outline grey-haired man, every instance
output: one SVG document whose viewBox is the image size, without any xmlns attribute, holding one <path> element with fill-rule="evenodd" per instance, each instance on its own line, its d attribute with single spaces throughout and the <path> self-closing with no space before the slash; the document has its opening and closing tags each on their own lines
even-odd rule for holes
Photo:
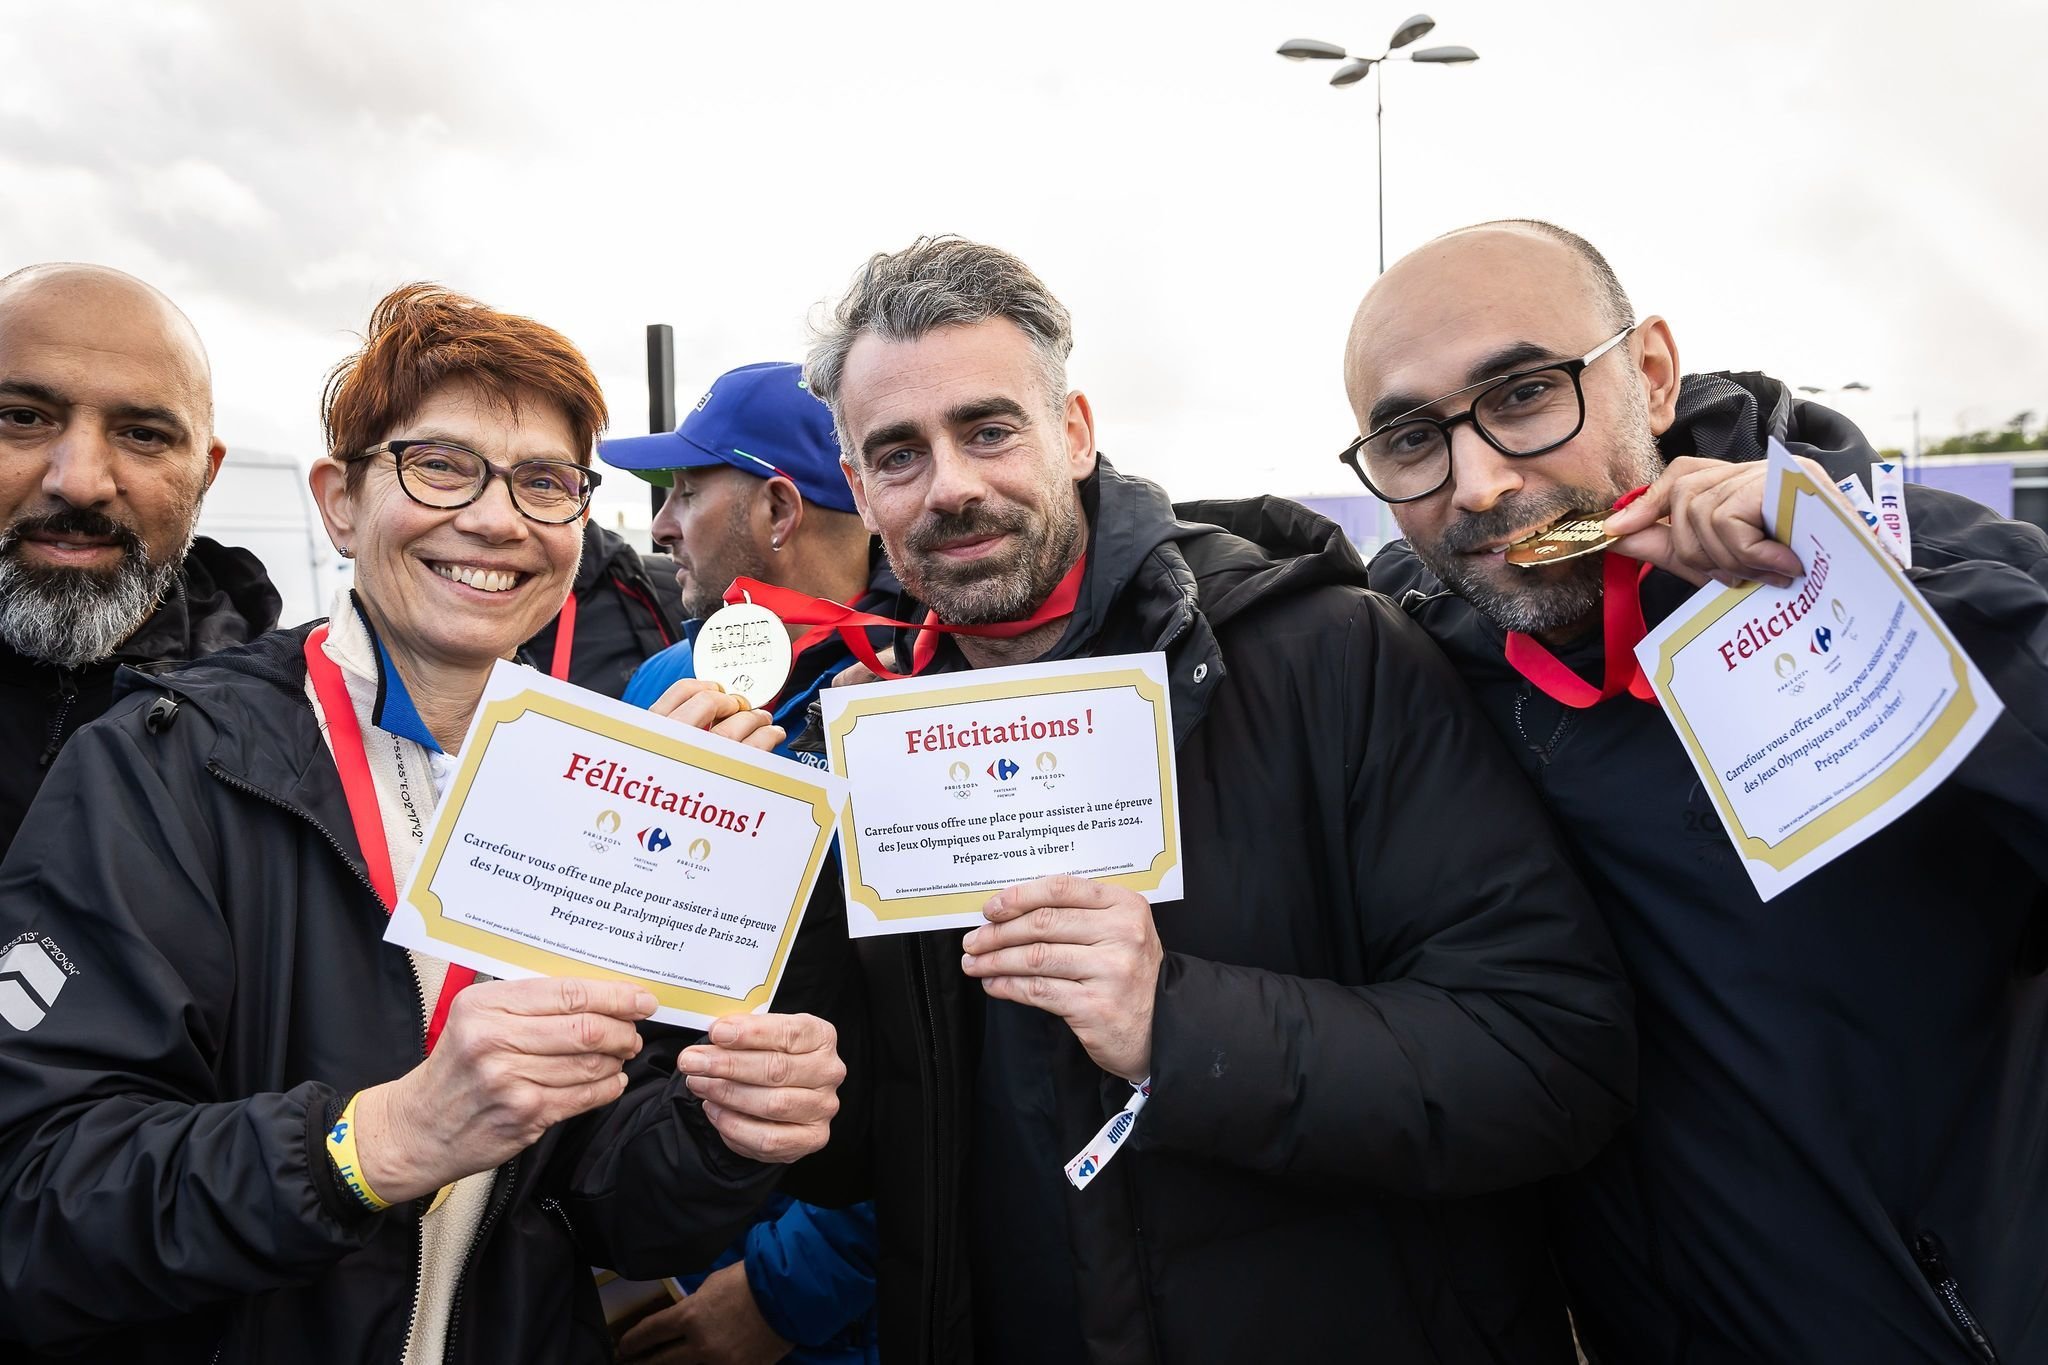
<svg viewBox="0 0 2048 1365">
<path fill-rule="evenodd" d="M 1363 566 L 1333 525 L 1281 500 L 1183 507 L 1099 457 L 1089 400 L 1066 387 L 1067 311 L 1015 257 L 968 241 L 938 238 L 870 261 L 818 340 L 806 374 L 833 410 L 856 503 L 908 593 L 954 625 L 1030 620 L 1057 585 L 1076 583 L 1074 608 L 1011 640 L 966 635 L 939 646 L 926 673 L 1157 649 L 1168 659 L 1177 744 L 1186 898 L 1154 908 L 1121 887 L 1057 876 L 1000 892 L 976 930 L 862 940 L 872 1057 L 854 1072 L 873 1126 L 835 1139 L 865 1149 L 878 1208 L 883 1352 L 899 1361 L 1304 1361 L 1366 1348 L 1380 1362 L 1571 1361 L 1568 1331 L 1523 1185 L 1586 1161 L 1629 1109 L 1635 1057 L 1628 996 L 1603 929 L 1509 761 L 1428 639 L 1363 584 Z M 1130 1145 L 1083 1190 L 1068 1187 L 1061 1165 L 1150 1076 L 1152 1092 Z"/>
</svg>

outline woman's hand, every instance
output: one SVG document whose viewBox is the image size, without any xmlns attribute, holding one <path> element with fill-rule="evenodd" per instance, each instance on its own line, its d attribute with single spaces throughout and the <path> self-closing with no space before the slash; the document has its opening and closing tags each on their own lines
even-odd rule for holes
<svg viewBox="0 0 2048 1365">
<path fill-rule="evenodd" d="M 379 1197 L 394 1204 L 429 1195 L 454 1179 L 494 1168 L 537 1141 L 549 1127 L 617 1099 L 628 1086 L 622 1068 L 642 1047 L 635 1023 L 652 1015 L 657 1001 L 646 989 L 620 981 L 541 978 L 476 983 L 455 997 L 437 1047 L 427 1059 L 402 1078 L 362 1091 L 356 1107 L 356 1146 L 364 1178 Z"/>
<path fill-rule="evenodd" d="M 836 1051 L 836 1030 L 827 1021 L 808 1015 L 769 1014 L 727 1016 L 714 1023 L 704 1043 L 682 1050 L 676 1067 L 729 1148 L 736 1153 L 763 1162 L 789 1163 L 816 1152 L 827 1143 L 830 1120 L 838 1110 L 837 1088 L 847 1073 Z"/>
<path fill-rule="evenodd" d="M 782 727 L 773 724 L 769 711 L 748 707 L 743 698 L 726 692 L 718 683 L 695 678 L 676 681 L 648 708 L 650 712 L 765 752 L 772 752 L 787 737 Z"/>
</svg>

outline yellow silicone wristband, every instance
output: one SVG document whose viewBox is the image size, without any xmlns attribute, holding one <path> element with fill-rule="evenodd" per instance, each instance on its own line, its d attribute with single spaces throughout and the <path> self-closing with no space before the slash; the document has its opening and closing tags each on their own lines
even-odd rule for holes
<svg viewBox="0 0 2048 1365">
<path fill-rule="evenodd" d="M 355 1142 L 355 1110 L 359 1094 L 350 1098 L 340 1118 L 330 1130 L 326 1139 L 327 1151 L 341 1179 L 365 1207 L 375 1211 L 387 1209 L 391 1205 L 375 1193 L 363 1176 Z"/>
</svg>

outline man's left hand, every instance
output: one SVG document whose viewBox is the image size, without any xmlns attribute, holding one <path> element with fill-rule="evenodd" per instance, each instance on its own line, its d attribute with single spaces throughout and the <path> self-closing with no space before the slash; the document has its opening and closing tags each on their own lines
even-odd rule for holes
<svg viewBox="0 0 2048 1365">
<path fill-rule="evenodd" d="M 619 1355 L 622 1365 L 773 1365 L 792 1350 L 794 1344 L 776 1334 L 762 1317 L 741 1262 L 713 1271 L 693 1294 L 635 1324 L 620 1341 Z"/>
<path fill-rule="evenodd" d="M 839 1109 L 837 1090 L 847 1073 L 836 1049 L 836 1030 L 831 1023 L 809 1014 L 730 1015 L 714 1021 L 705 1042 L 682 1049 L 675 1065 L 730 1151 L 760 1162 L 791 1163 L 822 1149 L 828 1140 L 830 1121 Z"/>
<path fill-rule="evenodd" d="M 1000 891 L 983 906 L 987 922 L 964 936 L 963 971 L 981 980 L 988 996 L 1040 1008 L 1062 1018 L 1099 1068 L 1135 1083 L 1150 1075 L 1154 993 L 1164 953 L 1148 903 L 1133 891 L 1079 877 L 1058 875 Z"/>
<path fill-rule="evenodd" d="M 1771 538 L 1764 528 L 1762 502 L 1767 470 L 1764 461 L 1735 462 L 1680 456 L 1638 499 L 1605 520 L 1606 531 L 1621 538 L 1613 547 L 1619 553 L 1652 564 L 1699 586 L 1712 579 L 1730 587 L 1745 581 L 1762 581 L 1782 588 L 1805 572 L 1794 551 Z M 1813 460 L 1800 459 L 1822 488 L 1834 493 L 1832 478 Z"/>
</svg>

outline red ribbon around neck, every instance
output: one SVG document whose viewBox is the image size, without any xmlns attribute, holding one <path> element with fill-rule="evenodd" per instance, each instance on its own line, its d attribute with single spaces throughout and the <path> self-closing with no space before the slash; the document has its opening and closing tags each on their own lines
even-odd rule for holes
<svg viewBox="0 0 2048 1365">
<path fill-rule="evenodd" d="M 578 604 L 572 589 L 558 616 L 556 635 L 553 648 L 550 675 L 558 680 L 567 681 L 573 648 Z"/>
<path fill-rule="evenodd" d="M 341 670 L 323 651 L 329 628 L 323 623 L 308 636 L 304 650 L 309 674 L 324 715 L 346 801 L 372 887 L 390 915 L 397 903 L 396 887 L 378 799 L 368 763 L 363 734 Z M 430 1054 L 444 1029 L 454 996 L 477 978 L 476 970 L 450 963 L 426 1034 L 425 1049 Z"/>
<path fill-rule="evenodd" d="M 920 673 L 934 658 L 940 633 L 1002 639 L 1016 638 L 1073 613 L 1086 563 L 1084 555 L 1073 566 L 1039 607 L 1023 620 L 977 625 L 954 625 L 940 622 L 936 612 L 929 612 L 922 623 L 904 622 L 789 589 L 747 578 L 736 579 L 723 596 L 727 604 L 750 601 L 769 610 L 787 624 L 817 627 L 794 642 L 793 650 L 796 654 L 827 635 L 836 633 L 858 659 L 880 678 L 895 679 Z M 897 673 L 884 665 L 865 632 L 876 627 L 916 631 L 910 673 Z"/>
<path fill-rule="evenodd" d="M 1509 666 L 1548 696 L 1569 708 L 1585 709 L 1624 693 L 1655 705 L 1655 695 L 1634 652 L 1647 633 L 1639 586 L 1651 567 L 1609 548 L 1604 553 L 1602 600 L 1603 646 L 1603 683 L 1597 688 L 1578 676 L 1537 639 L 1521 632 L 1508 632 L 1505 653 Z M 1616 500 L 1615 511 L 1627 506 L 1647 489 L 1638 487 Z"/>
</svg>

